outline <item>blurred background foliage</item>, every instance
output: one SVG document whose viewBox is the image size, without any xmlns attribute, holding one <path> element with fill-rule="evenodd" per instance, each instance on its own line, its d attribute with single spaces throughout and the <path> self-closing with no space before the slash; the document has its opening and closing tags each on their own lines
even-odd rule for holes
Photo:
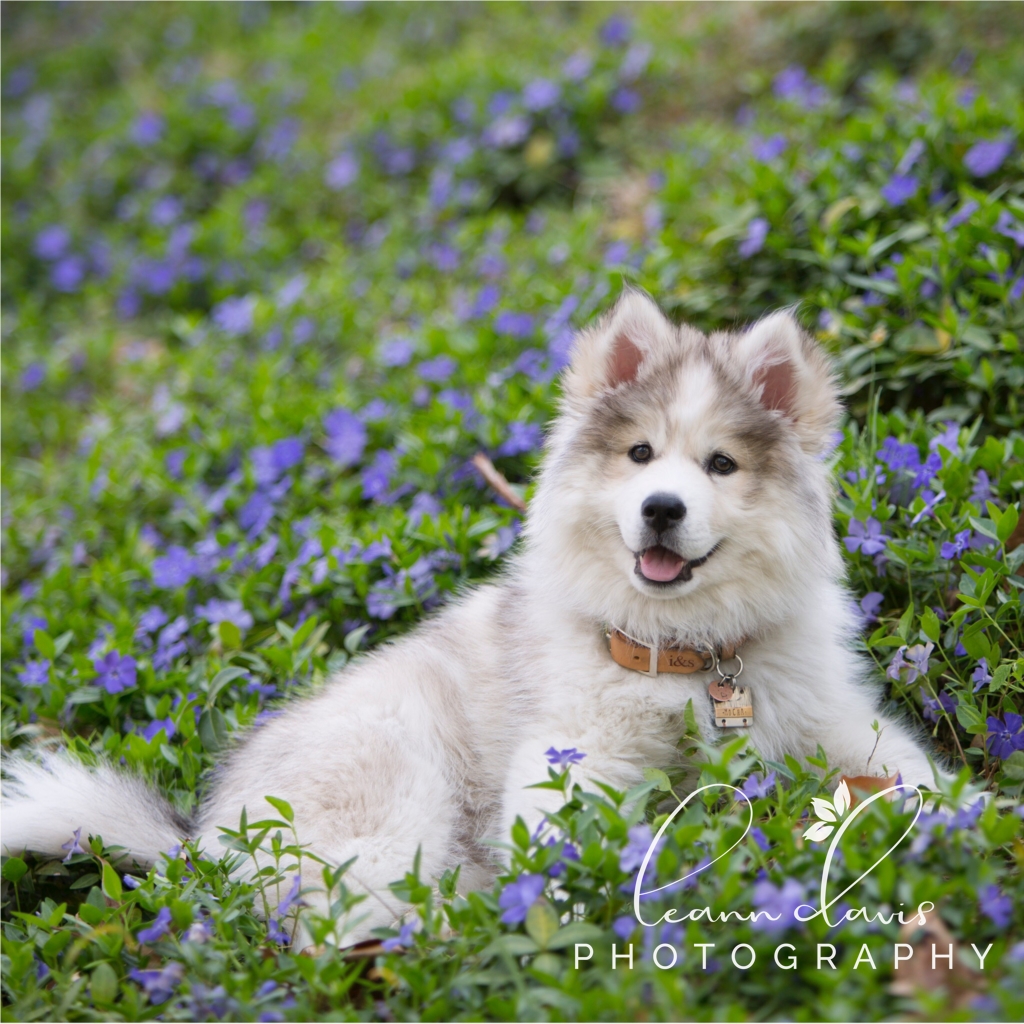
<svg viewBox="0 0 1024 1024">
<path fill-rule="evenodd" d="M 205 771 L 233 737 L 367 648 L 411 626 L 461 583 L 493 574 L 516 541 L 518 512 L 488 489 L 469 459 L 484 450 L 526 499 L 574 329 L 608 307 L 626 281 L 645 287 L 673 316 L 709 329 L 741 324 L 788 304 L 837 359 L 851 414 L 836 448 L 837 518 L 865 636 L 885 697 L 994 800 L 987 811 L 932 821 L 933 844 L 900 862 L 901 900 L 939 876 L 948 882 L 943 914 L 958 940 L 993 932 L 999 968 L 962 986 L 892 990 L 886 977 L 786 986 L 760 965 L 738 989 L 727 970 L 690 985 L 645 968 L 620 987 L 603 968 L 574 972 L 548 940 L 498 959 L 494 940 L 530 929 L 500 914 L 502 887 L 469 900 L 409 879 L 402 891 L 421 906 L 418 952 L 384 955 L 369 974 L 333 953 L 296 957 L 254 912 L 255 890 L 229 881 L 225 862 L 188 871 L 166 864 L 136 891 L 113 887 L 100 846 L 69 846 L 69 863 L 4 862 L 4 1012 L 20 1019 L 406 1017 L 691 1017 L 780 1015 L 877 1019 L 895 1014 L 1019 1019 L 1022 965 L 1019 805 L 1024 776 L 1021 532 L 1024 248 L 1024 7 L 1018 4 L 77 4 L 3 5 L 2 244 L 3 744 L 66 742 L 82 756 L 122 759 L 192 810 Z M 557 841 L 599 851 L 579 868 L 528 836 L 512 874 L 563 879 L 608 942 L 637 819 L 577 795 Z M 787 843 L 820 783 L 797 764 L 757 767 L 780 776 L 758 819 L 774 843 Z M 736 854 L 693 897 L 729 905 L 752 862 Z M 773 884 L 810 886 L 821 858 L 766 863 Z M 737 754 L 717 763 L 718 780 L 739 780 L 754 763 Z M 893 942 L 895 928 L 847 935 L 851 963 L 860 941 Z M 707 820 L 702 843 L 724 843 L 732 824 Z M 650 818 L 666 794 L 651 784 Z"/>
</svg>

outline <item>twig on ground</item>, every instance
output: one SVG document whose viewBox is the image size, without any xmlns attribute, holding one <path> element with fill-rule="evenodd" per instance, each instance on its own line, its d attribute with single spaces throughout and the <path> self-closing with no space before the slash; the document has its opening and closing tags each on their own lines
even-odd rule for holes
<svg viewBox="0 0 1024 1024">
<path fill-rule="evenodd" d="M 482 452 L 478 452 L 473 458 L 472 462 L 492 489 L 520 512 L 526 512 L 526 504 L 501 472 L 494 465 L 488 456 Z"/>
</svg>

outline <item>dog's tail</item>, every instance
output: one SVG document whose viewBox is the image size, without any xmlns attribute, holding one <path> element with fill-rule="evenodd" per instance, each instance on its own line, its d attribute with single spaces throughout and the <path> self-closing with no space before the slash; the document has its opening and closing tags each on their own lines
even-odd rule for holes
<svg viewBox="0 0 1024 1024">
<path fill-rule="evenodd" d="M 82 836 L 100 836 L 106 847 L 122 847 L 126 855 L 141 864 L 151 865 L 189 835 L 189 824 L 160 796 L 152 791 L 141 779 L 106 765 L 91 769 L 65 755 L 50 755 L 41 762 L 16 755 L 4 758 L 4 785 L 0 839 L 4 854 L 19 854 L 26 851 L 57 857 L 67 850 L 77 828 Z"/>
</svg>

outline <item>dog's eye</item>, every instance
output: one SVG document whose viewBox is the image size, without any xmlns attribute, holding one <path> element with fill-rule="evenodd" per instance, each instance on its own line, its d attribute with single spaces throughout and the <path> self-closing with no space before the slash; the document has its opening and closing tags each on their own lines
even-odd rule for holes
<svg viewBox="0 0 1024 1024">
<path fill-rule="evenodd" d="M 712 472 L 723 475 L 729 474 L 736 469 L 736 465 L 734 461 L 724 454 L 718 453 L 711 457 L 709 464 L 709 468 Z"/>
<path fill-rule="evenodd" d="M 640 443 L 632 447 L 629 451 L 629 456 L 634 462 L 641 463 L 647 463 L 653 456 L 653 451 L 650 445 L 646 443 Z"/>
</svg>

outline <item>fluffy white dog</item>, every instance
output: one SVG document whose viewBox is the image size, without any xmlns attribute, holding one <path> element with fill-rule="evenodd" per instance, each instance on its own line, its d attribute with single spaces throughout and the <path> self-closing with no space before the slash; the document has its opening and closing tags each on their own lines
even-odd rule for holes
<svg viewBox="0 0 1024 1024">
<path fill-rule="evenodd" d="M 77 826 L 149 863 L 188 834 L 217 856 L 219 826 L 276 815 L 265 794 L 289 800 L 301 841 L 330 863 L 358 858 L 350 877 L 372 894 L 359 938 L 401 912 L 386 886 L 403 875 L 421 846 L 424 878 L 461 863 L 464 885 L 487 884 L 495 869 L 492 841 L 505 838 L 516 815 L 535 825 L 556 793 L 523 788 L 546 778 L 546 749 L 576 748 L 587 756 L 574 771 L 624 789 L 641 781 L 643 767 L 673 764 L 688 702 L 708 740 L 739 724 L 761 754 L 771 759 L 827 752 L 829 765 L 851 775 L 895 775 L 918 785 L 934 781 L 929 758 L 905 727 L 880 715 L 864 664 L 848 647 L 855 628 L 831 515 L 831 485 L 824 459 L 840 408 L 827 359 L 787 313 L 775 313 L 742 333 L 709 335 L 671 324 L 647 296 L 630 290 L 604 319 L 578 336 L 525 528 L 525 541 L 500 581 L 474 588 L 406 637 L 359 660 L 321 690 L 247 736 L 215 773 L 196 822 L 184 822 L 141 782 L 109 766 L 94 772 L 65 759 L 13 762 L 3 812 L 3 846 L 56 854 Z"/>
</svg>

